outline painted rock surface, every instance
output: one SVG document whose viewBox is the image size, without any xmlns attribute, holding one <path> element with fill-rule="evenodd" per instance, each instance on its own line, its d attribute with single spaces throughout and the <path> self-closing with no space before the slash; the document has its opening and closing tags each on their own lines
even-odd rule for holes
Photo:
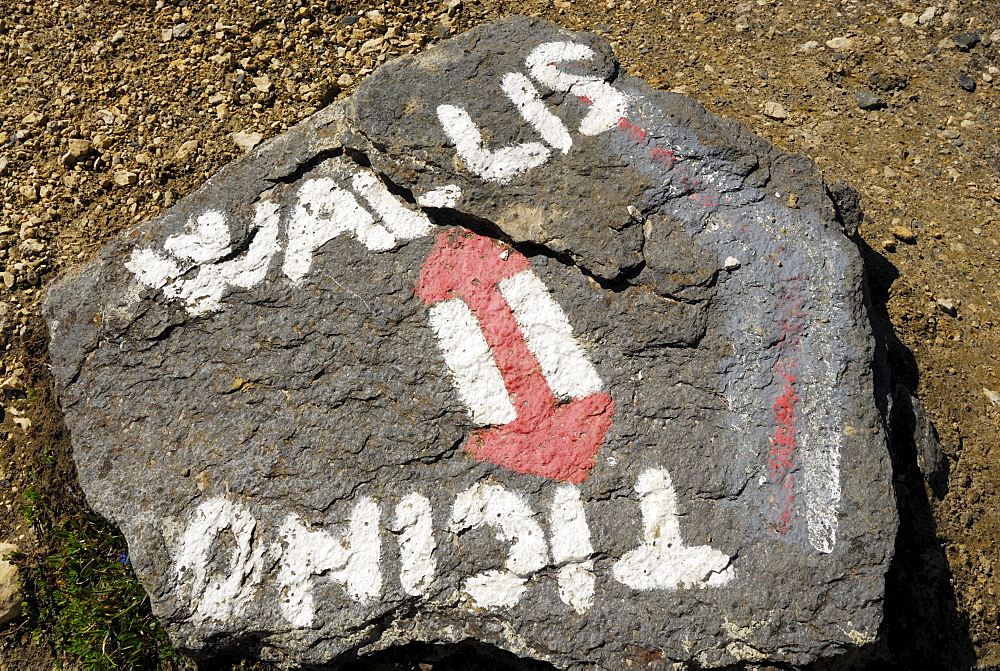
<svg viewBox="0 0 1000 671">
<path fill-rule="evenodd" d="M 861 259 L 843 226 L 859 215 L 847 189 L 827 190 L 810 160 L 781 153 L 738 125 L 620 73 L 605 40 L 516 17 L 482 26 L 422 54 L 393 61 L 371 75 L 352 98 L 321 112 L 228 167 L 167 213 L 112 241 L 94 261 L 67 274 L 47 296 L 53 371 L 72 437 L 81 483 L 93 507 L 125 531 L 133 563 L 174 643 L 197 657 L 231 649 L 291 663 L 317 663 L 413 641 L 452 642 L 472 638 L 564 667 L 689 662 L 710 667 L 746 661 L 804 664 L 875 640 L 896 525 L 882 414 L 886 388 L 864 304 Z"/>
</svg>

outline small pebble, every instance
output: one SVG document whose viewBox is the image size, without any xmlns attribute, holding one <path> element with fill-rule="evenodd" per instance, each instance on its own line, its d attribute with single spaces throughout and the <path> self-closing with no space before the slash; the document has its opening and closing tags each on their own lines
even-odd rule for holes
<svg viewBox="0 0 1000 671">
<path fill-rule="evenodd" d="M 992 390 L 984 388 L 983 391 L 985 395 L 992 405 L 1000 408 L 1000 394 Z"/>
<path fill-rule="evenodd" d="M 764 104 L 763 111 L 764 115 L 777 120 L 786 120 L 789 116 L 787 110 L 779 103 L 773 101 L 769 101 Z"/>
<path fill-rule="evenodd" d="M 233 141 L 244 153 L 248 152 L 256 146 L 262 141 L 263 137 L 260 133 L 243 131 L 241 132 L 233 132 L 230 136 Z"/>
<path fill-rule="evenodd" d="M 979 33 L 970 32 L 954 35 L 950 38 L 961 51 L 968 51 L 976 46 L 980 41 L 981 37 Z"/>
<path fill-rule="evenodd" d="M 847 51 L 852 49 L 854 45 L 854 40 L 846 37 L 836 37 L 829 40 L 825 43 L 827 47 L 839 51 Z"/>
<path fill-rule="evenodd" d="M 869 111 L 883 109 L 887 107 L 885 100 L 879 96 L 865 89 L 859 89 L 855 95 L 855 100 L 860 109 Z"/>
<path fill-rule="evenodd" d="M 731 271 L 741 268 L 741 261 L 735 257 L 729 255 L 724 261 L 723 268 Z"/>
<path fill-rule="evenodd" d="M 977 86 L 975 79 L 965 74 L 960 74 L 958 77 L 959 84 L 962 89 L 968 92 L 973 92 L 976 90 Z"/>
<path fill-rule="evenodd" d="M 953 301 L 949 299 L 936 299 L 935 302 L 942 311 L 952 316 L 956 315 L 956 309 L 955 305 Z"/>
<path fill-rule="evenodd" d="M 890 234 L 900 241 L 912 244 L 915 243 L 917 236 L 915 232 L 909 227 L 902 225 L 896 225 L 889 230 Z"/>
</svg>

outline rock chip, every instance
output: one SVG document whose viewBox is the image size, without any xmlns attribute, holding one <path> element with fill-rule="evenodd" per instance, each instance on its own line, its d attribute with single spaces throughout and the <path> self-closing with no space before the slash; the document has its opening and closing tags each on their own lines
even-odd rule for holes
<svg viewBox="0 0 1000 671">
<path fill-rule="evenodd" d="M 891 387 L 870 330 L 859 250 L 843 233 L 860 219 L 857 191 L 825 186 L 811 160 L 789 155 L 683 96 L 655 90 L 623 73 L 605 39 L 520 16 L 475 28 L 422 54 L 391 61 L 370 75 L 350 98 L 331 105 L 227 167 L 175 207 L 114 240 L 91 260 L 51 284 L 45 299 L 53 371 L 87 501 L 124 531 L 134 567 L 173 643 L 197 658 L 247 649 L 285 665 L 331 663 L 413 641 L 444 643 L 473 639 L 567 668 L 645 668 L 651 663 L 719 667 L 743 663 L 802 666 L 873 642 L 881 623 L 885 573 L 893 554 L 896 521 L 884 416 Z"/>
<path fill-rule="evenodd" d="M 852 38 L 844 37 L 835 37 L 825 42 L 826 46 L 837 51 L 849 51 L 854 47 L 855 42 Z"/>
<path fill-rule="evenodd" d="M 199 145 L 198 140 L 188 140 L 181 144 L 174 153 L 174 160 L 178 162 L 186 162 L 194 158 L 197 153 Z"/>
</svg>

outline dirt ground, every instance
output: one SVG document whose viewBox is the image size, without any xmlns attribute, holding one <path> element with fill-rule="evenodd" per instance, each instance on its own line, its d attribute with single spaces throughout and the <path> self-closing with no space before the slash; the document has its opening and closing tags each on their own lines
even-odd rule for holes
<svg viewBox="0 0 1000 671">
<path fill-rule="evenodd" d="M 847 183 L 859 189 L 866 212 L 858 237 L 869 266 L 876 320 L 892 324 L 888 347 L 896 380 L 917 398 L 940 437 L 946 469 L 937 480 L 921 477 L 912 441 L 897 440 L 895 459 L 902 520 L 897 560 L 890 573 L 884 632 L 880 668 L 1000 668 L 1000 428 L 1000 139 L 1000 5 L 993 0 L 955 0 L 936 5 L 898 0 L 703 0 L 697 3 L 662 0 L 523 0 L 515 4 L 491 0 L 323 2 L 307 0 L 125 0 L 0 2 L 0 178 L 0 386 L 4 416 L 0 430 L 0 540 L 43 550 L 48 540 L 27 527 L 21 508 L 26 492 L 45 497 L 55 514 L 81 506 L 59 412 L 47 380 L 45 333 L 37 308 L 44 287 L 60 270 L 85 259 L 110 237 L 168 207 L 257 140 L 278 134 L 332 100 L 345 96 L 377 65 L 485 21 L 516 12 L 546 17 L 570 29 L 600 32 L 611 40 L 626 70 L 657 87 L 689 95 L 717 114 L 737 120 L 783 149 L 812 157 L 829 183 Z M 0 668 L 48 668 L 53 659 L 16 626 L 0 639 Z"/>
</svg>

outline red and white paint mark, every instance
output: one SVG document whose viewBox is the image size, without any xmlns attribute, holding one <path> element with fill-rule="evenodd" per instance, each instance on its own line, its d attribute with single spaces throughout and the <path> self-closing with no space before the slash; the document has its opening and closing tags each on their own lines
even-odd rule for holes
<svg viewBox="0 0 1000 671">
<path fill-rule="evenodd" d="M 515 471 L 577 484 L 586 479 L 609 428 L 615 405 L 609 394 L 600 393 L 603 382 L 575 339 L 566 316 L 534 273 L 525 257 L 500 242 L 458 228 L 444 232 L 422 268 L 416 294 L 430 306 L 430 324 L 436 334 L 461 399 L 468 406 L 474 423 L 491 426 L 474 431 L 463 448 L 475 457 Z"/>
</svg>

